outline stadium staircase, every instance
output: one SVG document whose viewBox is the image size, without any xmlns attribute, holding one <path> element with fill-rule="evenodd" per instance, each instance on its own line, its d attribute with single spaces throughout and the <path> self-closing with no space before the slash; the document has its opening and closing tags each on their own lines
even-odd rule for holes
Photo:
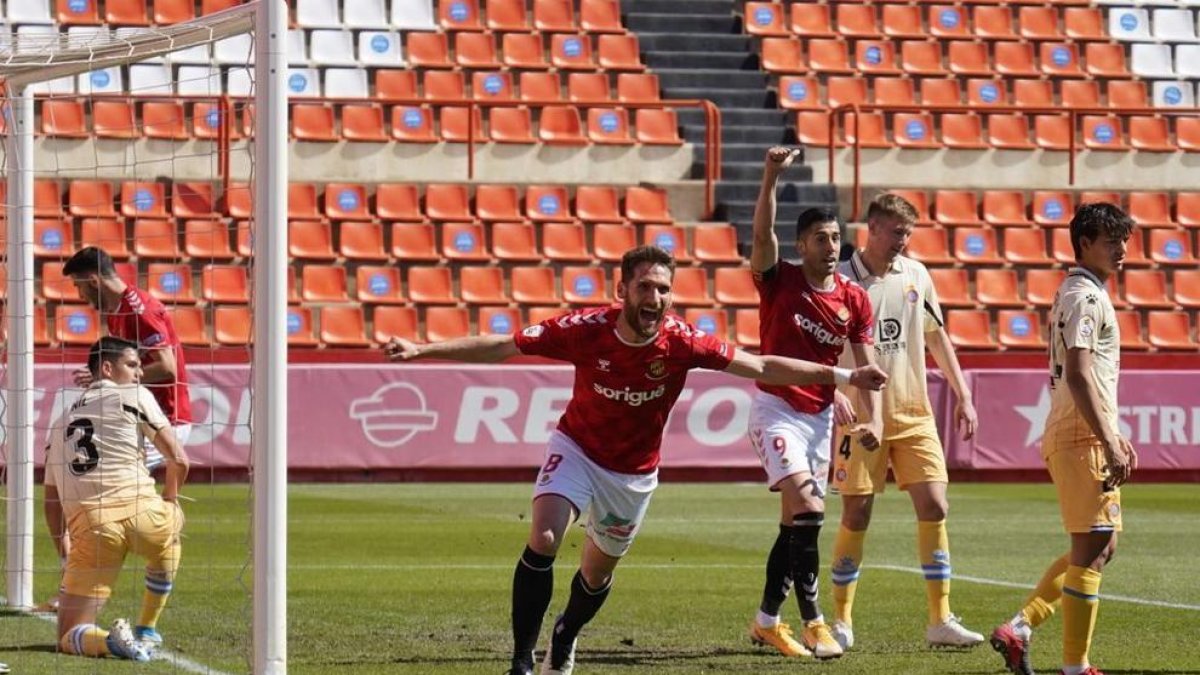
<svg viewBox="0 0 1200 675">
<path fill-rule="evenodd" d="M 739 241 L 748 246 L 765 149 L 770 145 L 797 142 L 788 112 L 779 108 L 767 74 L 760 69 L 754 38 L 746 34 L 735 11 L 742 4 L 727 0 L 622 0 L 626 27 L 638 34 L 645 63 L 659 76 L 664 98 L 704 98 L 713 101 L 722 111 L 722 179 L 718 186 L 715 219 L 732 222 L 739 230 Z M 793 221 L 804 208 L 819 206 L 838 207 L 834 186 L 814 183 L 811 167 L 795 166 L 787 175 L 779 191 L 778 217 L 781 222 Z M 700 175 L 704 146 L 704 127 L 701 112 L 688 110 L 679 113 L 684 140 L 695 144 L 697 163 L 693 170 Z M 786 229 L 780 233 L 788 239 Z"/>
</svg>

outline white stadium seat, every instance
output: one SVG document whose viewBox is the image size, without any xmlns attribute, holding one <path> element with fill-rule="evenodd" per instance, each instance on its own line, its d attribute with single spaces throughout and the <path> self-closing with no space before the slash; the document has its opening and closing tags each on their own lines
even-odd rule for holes
<svg viewBox="0 0 1200 675">
<path fill-rule="evenodd" d="M 1131 41 L 1149 41 L 1153 39 L 1151 35 L 1149 15 L 1147 10 L 1129 7 L 1114 8 L 1108 9 L 1108 26 L 1110 36 L 1118 40 Z"/>
<path fill-rule="evenodd" d="M 357 68 L 352 69 L 346 68 L 326 68 L 323 73 L 324 81 L 324 96 L 332 98 L 367 98 L 369 94 L 368 74 L 366 70 Z"/>
<path fill-rule="evenodd" d="M 297 0 L 296 9 L 296 21 L 299 26 L 310 28 L 340 28 L 342 24 L 339 15 L 338 7 L 340 3 L 338 0 Z"/>
<path fill-rule="evenodd" d="M 1153 30 L 1153 35 L 1156 40 L 1167 42 L 1193 42 L 1197 41 L 1196 22 L 1191 11 L 1186 9 L 1155 9 L 1152 14 Z"/>
<path fill-rule="evenodd" d="M 306 31 L 302 29 L 290 29 L 287 36 L 288 44 L 288 61 L 289 65 L 308 65 L 309 62 L 307 46 Z"/>
<path fill-rule="evenodd" d="M 384 0 L 353 0 L 344 4 L 344 14 L 343 21 L 346 26 L 352 28 L 385 29 L 389 27 L 388 19 Z"/>
<path fill-rule="evenodd" d="M 254 73 L 251 67 L 242 66 L 229 68 L 226 74 L 226 93 L 232 96 L 248 96 L 254 93 Z"/>
<path fill-rule="evenodd" d="M 178 66 L 176 86 L 176 93 L 180 95 L 217 95 L 223 92 L 220 70 L 214 66 L 194 65 Z"/>
<path fill-rule="evenodd" d="M 348 31 L 340 30 L 312 30 L 309 35 L 309 55 L 312 62 L 317 65 L 356 65 L 357 61 L 354 47 L 353 34 Z"/>
<path fill-rule="evenodd" d="M 314 68 L 289 68 L 286 83 L 289 96 L 304 97 L 314 97 L 321 96 L 318 71 Z"/>
<path fill-rule="evenodd" d="M 50 44 L 57 43 L 59 36 L 57 27 L 49 25 L 24 25 L 16 27 L 16 53 L 44 51 Z"/>
<path fill-rule="evenodd" d="M 146 29 L 139 27 L 123 27 L 116 29 L 114 34 L 116 39 L 128 39 Z M 167 59 L 160 55 L 140 61 L 139 63 L 166 63 Z"/>
<path fill-rule="evenodd" d="M 125 91 L 120 67 L 115 66 L 79 74 L 77 78 L 77 91 L 82 94 L 119 93 Z"/>
<path fill-rule="evenodd" d="M 1134 44 L 1131 49 L 1131 70 L 1135 75 L 1152 78 L 1175 78 L 1175 72 L 1172 60 L 1170 45 L 1161 44 Z"/>
<path fill-rule="evenodd" d="M 240 34 L 219 40 L 213 45 L 214 60 L 219 64 L 226 64 L 231 65 L 252 63 L 254 51 L 253 36 L 249 34 Z"/>
<path fill-rule="evenodd" d="M 358 61 L 363 64 L 374 66 L 392 66 L 401 67 L 405 65 L 400 37 L 398 33 L 389 31 L 361 31 L 358 36 Z"/>
<path fill-rule="evenodd" d="M 1195 106 L 1195 99 L 1192 83 L 1177 81 L 1155 81 L 1152 88 L 1153 104 L 1156 107 L 1176 108 L 1181 107 L 1189 108 Z"/>
<path fill-rule="evenodd" d="M 172 79 L 171 67 L 165 64 L 143 63 L 137 63 L 130 66 L 130 80 L 129 89 L 132 94 L 163 94 L 170 95 L 174 93 Z"/>
<path fill-rule="evenodd" d="M 436 30 L 432 0 L 392 0 L 391 24 L 395 27 L 410 30 Z"/>
<path fill-rule="evenodd" d="M 173 64 L 204 65 L 210 64 L 211 59 L 211 50 L 209 44 L 200 44 L 180 50 L 170 52 L 166 55 L 167 61 Z"/>
<path fill-rule="evenodd" d="M 112 41 L 112 36 L 110 32 L 107 28 L 99 26 L 73 26 L 67 29 L 67 46 L 73 48 L 85 48 L 94 47 L 107 44 Z"/>
<path fill-rule="evenodd" d="M 30 85 L 29 91 L 34 94 L 47 94 L 52 95 L 75 94 L 75 77 L 68 76 L 51 80 L 38 82 Z"/>
<path fill-rule="evenodd" d="M 52 0 L 7 0 L 7 19 L 10 24 L 52 24 L 54 20 L 51 14 Z"/>
<path fill-rule="evenodd" d="M 1178 45 L 1175 49 L 1175 56 L 1176 72 L 1179 77 L 1186 79 L 1200 79 L 1200 45 L 1191 44 L 1193 45 Z"/>
</svg>

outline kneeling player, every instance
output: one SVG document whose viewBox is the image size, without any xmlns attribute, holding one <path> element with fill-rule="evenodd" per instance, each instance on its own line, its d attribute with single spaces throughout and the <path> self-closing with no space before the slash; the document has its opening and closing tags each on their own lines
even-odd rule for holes
<svg viewBox="0 0 1200 675">
<path fill-rule="evenodd" d="M 532 674 L 536 644 L 553 589 L 553 564 L 567 526 L 587 510 L 588 536 L 565 611 L 557 617 L 542 668 L 543 675 L 571 673 L 574 667 L 576 636 L 601 608 L 609 592 L 615 568 L 632 543 L 656 487 L 660 445 L 667 417 L 682 389 L 689 369 L 708 368 L 775 384 L 831 384 L 844 379 L 859 387 L 878 389 L 887 380 L 876 367 L 864 367 L 851 372 L 792 359 L 748 354 L 669 315 L 674 262 L 669 253 L 654 247 L 639 247 L 628 251 L 622 259 L 621 307 L 583 310 L 528 327 L 516 335 L 481 336 L 422 346 L 394 338 L 387 347 L 388 358 L 398 361 L 433 358 L 475 362 L 498 362 L 523 353 L 568 361 L 576 367 L 573 395 L 552 437 L 534 490 L 531 535 L 514 573 L 512 601 L 513 654 L 511 675 Z"/>
</svg>

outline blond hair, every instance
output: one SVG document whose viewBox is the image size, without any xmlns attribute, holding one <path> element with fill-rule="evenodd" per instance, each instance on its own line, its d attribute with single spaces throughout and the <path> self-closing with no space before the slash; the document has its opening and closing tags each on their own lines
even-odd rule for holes
<svg viewBox="0 0 1200 675">
<path fill-rule="evenodd" d="M 877 218 L 892 218 L 900 220 L 907 224 L 915 224 L 919 217 L 917 210 L 909 201 L 898 195 L 891 193 L 882 193 L 872 200 L 868 207 L 867 216 L 868 222 Z"/>
</svg>

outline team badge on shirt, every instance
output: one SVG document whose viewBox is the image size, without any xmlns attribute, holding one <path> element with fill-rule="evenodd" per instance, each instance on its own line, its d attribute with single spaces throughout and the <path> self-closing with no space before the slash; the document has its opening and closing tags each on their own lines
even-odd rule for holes
<svg viewBox="0 0 1200 675">
<path fill-rule="evenodd" d="M 544 326 L 537 324 L 525 328 L 522 332 L 523 335 L 530 338 L 537 338 L 544 332 Z"/>
<path fill-rule="evenodd" d="M 650 379 L 655 380 L 661 379 L 666 376 L 666 367 L 665 362 L 661 359 L 654 359 L 648 364 L 646 376 Z"/>
<path fill-rule="evenodd" d="M 1080 334 L 1086 337 L 1090 337 L 1094 331 L 1094 324 L 1092 318 L 1088 316 L 1085 316 L 1080 318 L 1079 329 Z"/>
<path fill-rule="evenodd" d="M 914 305 L 918 302 L 919 298 L 919 294 L 915 287 L 910 285 L 906 291 L 906 298 L 909 303 Z"/>
<path fill-rule="evenodd" d="M 844 305 L 838 309 L 836 317 L 842 323 L 847 323 L 851 316 L 850 310 Z"/>
</svg>

